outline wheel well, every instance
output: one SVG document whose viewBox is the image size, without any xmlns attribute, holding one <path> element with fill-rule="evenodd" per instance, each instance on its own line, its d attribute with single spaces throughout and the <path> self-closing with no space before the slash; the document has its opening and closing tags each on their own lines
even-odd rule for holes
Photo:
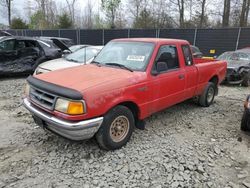
<svg viewBox="0 0 250 188">
<path fill-rule="evenodd" d="M 217 75 L 215 76 L 214 76 L 208 81 L 214 83 L 216 87 L 215 90 L 216 90 L 215 93 L 216 91 L 215 95 L 218 95 L 218 84 L 219 80 Z"/>
<path fill-rule="evenodd" d="M 218 76 L 214 76 L 208 81 L 214 83 L 217 87 L 218 84 L 218 80 L 219 82 Z"/>
<path fill-rule="evenodd" d="M 127 102 L 123 102 L 117 105 L 121 105 L 125 106 L 131 110 L 134 116 L 136 122 L 138 120 L 139 116 L 139 107 L 133 102 L 129 101 Z"/>
</svg>

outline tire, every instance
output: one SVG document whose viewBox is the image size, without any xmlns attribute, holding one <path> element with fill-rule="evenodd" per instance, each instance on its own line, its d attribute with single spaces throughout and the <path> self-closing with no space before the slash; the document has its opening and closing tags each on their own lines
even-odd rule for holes
<svg viewBox="0 0 250 188">
<path fill-rule="evenodd" d="M 246 110 L 245 109 L 241 122 L 241 130 L 244 131 L 250 131 L 250 114 L 246 112 L 248 111 Z"/>
<path fill-rule="evenodd" d="M 216 92 L 216 87 L 214 83 L 210 82 L 209 81 L 203 92 L 201 96 L 199 96 L 198 102 L 200 106 L 204 107 L 208 107 L 213 103 Z"/>
<path fill-rule="evenodd" d="M 119 105 L 110 110 L 104 117 L 104 120 L 100 128 L 96 134 L 96 139 L 99 145 L 102 149 L 109 150 L 115 150 L 120 148 L 124 146 L 129 141 L 135 126 L 135 120 L 133 114 L 130 109 L 124 106 Z"/>
<path fill-rule="evenodd" d="M 246 87 L 250 86 L 250 73 L 247 73 L 244 77 L 241 85 L 245 87 Z"/>
</svg>

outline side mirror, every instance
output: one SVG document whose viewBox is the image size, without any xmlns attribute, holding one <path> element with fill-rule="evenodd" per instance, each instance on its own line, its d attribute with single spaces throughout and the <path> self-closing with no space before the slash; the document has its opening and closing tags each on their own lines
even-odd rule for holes
<svg viewBox="0 0 250 188">
<path fill-rule="evenodd" d="M 214 59 L 217 59 L 218 56 L 214 55 L 216 56 L 213 56 Z"/>
<path fill-rule="evenodd" d="M 69 50 L 65 50 L 61 53 L 63 53 L 63 55 L 70 54 L 72 52 Z"/>
<path fill-rule="evenodd" d="M 168 67 L 166 62 L 156 62 L 155 67 L 155 68 L 152 72 L 152 74 L 156 76 L 157 75 L 160 73 L 168 70 Z"/>
</svg>

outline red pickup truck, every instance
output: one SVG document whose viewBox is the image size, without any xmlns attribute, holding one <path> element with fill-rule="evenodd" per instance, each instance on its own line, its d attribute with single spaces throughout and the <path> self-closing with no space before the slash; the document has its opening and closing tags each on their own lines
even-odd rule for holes
<svg viewBox="0 0 250 188">
<path fill-rule="evenodd" d="M 62 136 L 74 140 L 81 140 L 90 138 L 95 136 L 101 148 L 112 150 L 120 148 L 127 143 L 131 136 L 134 128 L 139 122 L 152 114 L 188 99 L 196 97 L 200 105 L 206 107 L 213 103 L 214 97 L 218 91 L 218 86 L 225 76 L 227 65 L 225 61 L 214 61 L 202 59 L 193 59 L 189 44 L 186 40 L 146 38 L 135 38 L 133 39 L 119 39 L 113 40 L 106 45 L 91 64 L 56 71 L 34 76 L 30 76 L 27 80 L 26 95 L 24 99 L 24 105 L 33 115 L 35 121 L 38 125 Z"/>
</svg>

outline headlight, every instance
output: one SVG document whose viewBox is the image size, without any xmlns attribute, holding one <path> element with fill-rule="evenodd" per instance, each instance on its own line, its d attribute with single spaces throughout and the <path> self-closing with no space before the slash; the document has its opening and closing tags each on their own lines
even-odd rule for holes
<svg viewBox="0 0 250 188">
<path fill-rule="evenodd" d="M 248 96 L 248 97 L 244 104 L 244 107 L 250 109 L 250 96 Z"/>
<path fill-rule="evenodd" d="M 30 91 L 30 85 L 27 83 L 25 87 L 25 96 L 27 97 L 29 95 Z"/>
<path fill-rule="evenodd" d="M 72 101 L 64 99 L 59 98 L 59 100 L 58 98 L 55 106 L 55 110 L 62 112 L 66 114 L 73 115 L 78 115 L 86 113 L 86 111 L 84 101 Z"/>
</svg>

